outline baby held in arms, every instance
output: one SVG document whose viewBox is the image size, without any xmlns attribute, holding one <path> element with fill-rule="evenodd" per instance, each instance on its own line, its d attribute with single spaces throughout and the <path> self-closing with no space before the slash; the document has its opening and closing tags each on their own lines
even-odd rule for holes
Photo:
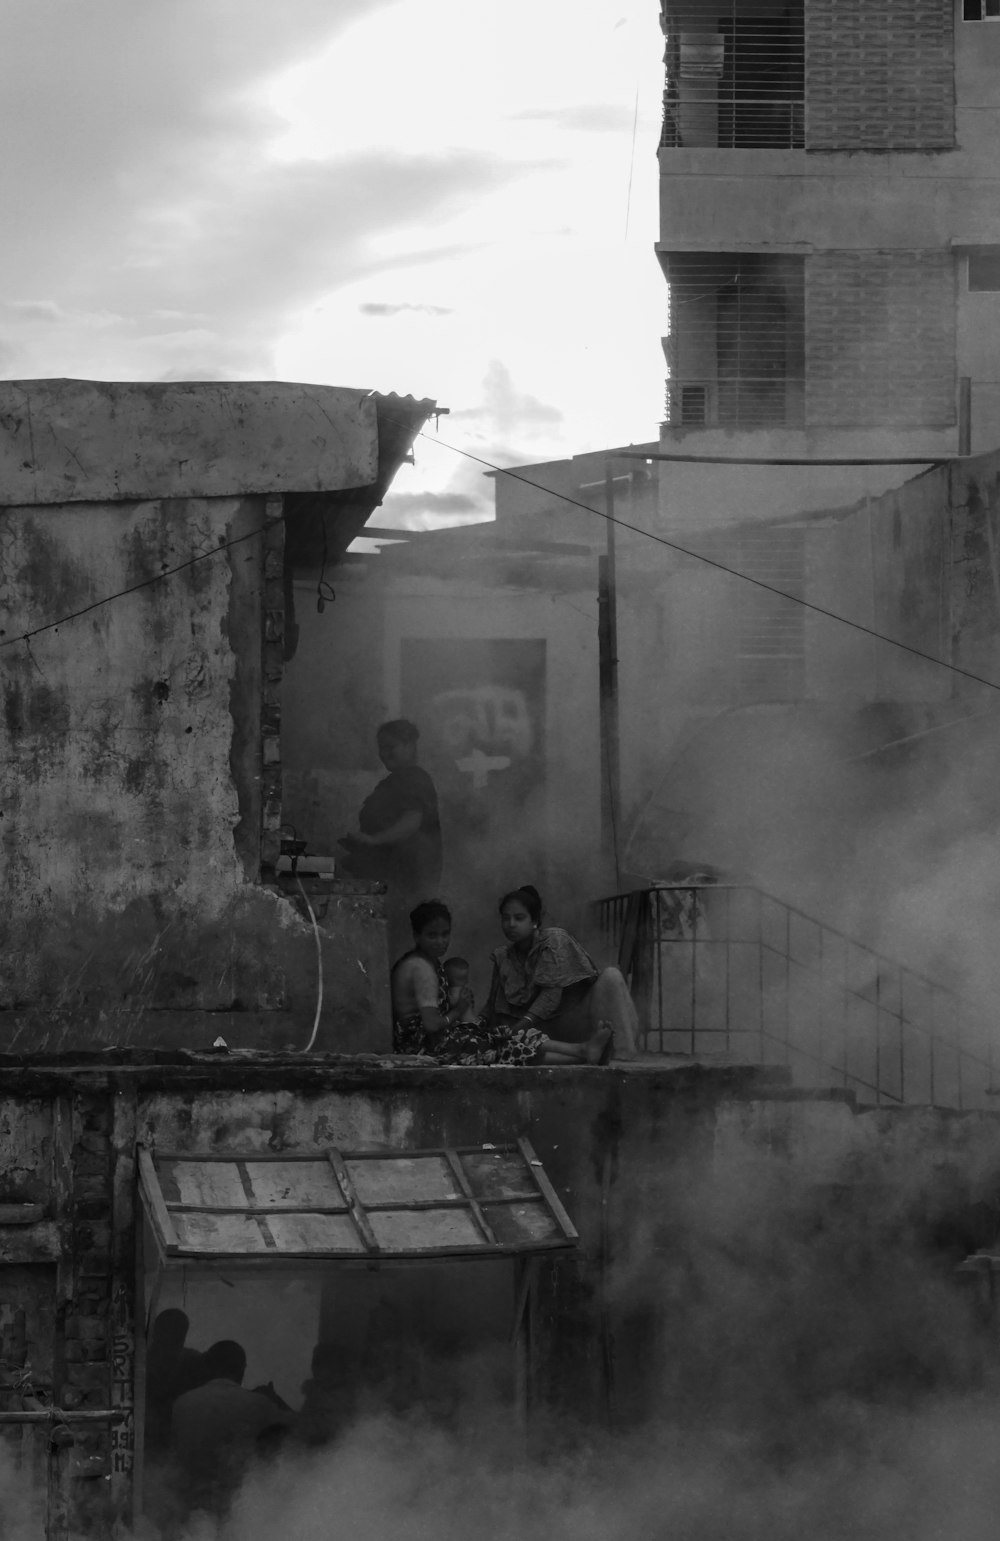
<svg viewBox="0 0 1000 1541">
<path fill-rule="evenodd" d="M 455 1020 L 459 1025 L 474 1024 L 478 1021 L 473 993 L 470 982 L 470 966 L 467 960 L 456 955 L 445 960 L 443 970 L 448 986 L 449 1007 L 459 1009 L 460 1013 Z"/>
</svg>

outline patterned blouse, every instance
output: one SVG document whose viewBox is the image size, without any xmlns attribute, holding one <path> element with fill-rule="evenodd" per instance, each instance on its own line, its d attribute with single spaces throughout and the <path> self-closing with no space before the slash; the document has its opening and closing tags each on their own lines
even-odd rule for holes
<svg viewBox="0 0 1000 1541">
<path fill-rule="evenodd" d="M 571 934 L 559 927 L 541 928 L 529 952 L 521 953 L 512 944 L 496 949 L 491 955 L 500 981 L 494 1008 L 501 1014 L 517 1014 L 529 1011 L 535 1020 L 543 1022 L 554 1016 L 559 1009 L 562 992 L 572 985 L 595 980 L 599 971 L 590 956 Z"/>
</svg>

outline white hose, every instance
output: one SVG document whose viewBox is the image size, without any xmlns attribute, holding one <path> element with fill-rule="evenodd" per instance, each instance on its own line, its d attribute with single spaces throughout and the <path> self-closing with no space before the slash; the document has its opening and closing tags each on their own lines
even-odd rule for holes
<svg viewBox="0 0 1000 1541">
<path fill-rule="evenodd" d="M 298 887 L 312 924 L 316 946 L 318 973 L 318 984 L 316 1006 L 314 1020 L 310 1037 L 302 1052 L 307 1053 L 311 1051 L 317 1036 L 322 1008 L 324 988 L 324 976 L 321 937 L 316 917 L 298 873 L 295 873 Z"/>
</svg>

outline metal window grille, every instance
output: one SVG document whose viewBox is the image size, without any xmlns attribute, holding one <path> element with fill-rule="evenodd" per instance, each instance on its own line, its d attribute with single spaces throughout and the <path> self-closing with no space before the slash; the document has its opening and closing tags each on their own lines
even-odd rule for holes
<svg viewBox="0 0 1000 1541">
<path fill-rule="evenodd" d="M 697 548 L 704 555 L 790 595 L 789 600 L 752 584 L 739 584 L 731 610 L 724 620 L 706 615 L 699 647 L 703 658 L 712 660 L 715 686 L 708 686 L 709 693 L 737 705 L 802 699 L 806 688 L 806 642 L 805 611 L 793 600 L 806 597 L 805 532 L 796 526 L 763 526 L 702 533 Z"/>
<path fill-rule="evenodd" d="M 666 38 L 666 85 L 662 145 L 669 147 L 769 148 L 784 149 L 804 147 L 805 51 L 804 0 L 751 6 L 746 0 L 666 0 L 662 20 Z"/>
<path fill-rule="evenodd" d="M 680 421 L 683 426 L 703 425 L 708 421 L 709 409 L 709 392 L 706 384 L 680 386 Z"/>
<path fill-rule="evenodd" d="M 804 260 L 751 253 L 680 253 L 666 258 L 669 293 L 669 355 L 673 362 L 667 388 L 667 422 L 685 426 L 764 427 L 796 424 L 802 421 L 804 364 Z"/>
</svg>

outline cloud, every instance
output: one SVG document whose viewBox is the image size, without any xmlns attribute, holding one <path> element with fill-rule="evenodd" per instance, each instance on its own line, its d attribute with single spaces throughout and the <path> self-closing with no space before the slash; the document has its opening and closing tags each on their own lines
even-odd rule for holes
<svg viewBox="0 0 1000 1541">
<path fill-rule="evenodd" d="M 526 109 L 510 116 L 517 121 L 534 121 L 548 123 L 563 129 L 590 132 L 602 132 L 631 130 L 635 115 L 625 106 L 609 104 L 593 103 L 562 107 Z"/>
<path fill-rule="evenodd" d="M 416 468 L 409 475 L 430 474 L 439 485 L 416 491 L 391 489 L 372 520 L 378 527 L 411 530 L 426 530 L 488 521 L 495 517 L 493 485 L 484 474 L 484 468 L 468 458 L 448 454 L 431 438 L 418 441 Z"/>
<path fill-rule="evenodd" d="M 425 304 L 407 303 L 366 302 L 359 305 L 359 311 L 363 314 L 382 317 L 395 315 L 404 312 L 414 312 L 436 316 L 453 314 L 453 308 Z"/>
<path fill-rule="evenodd" d="M 507 365 L 495 358 L 490 361 L 483 383 L 483 399 L 479 405 L 454 411 L 451 415 L 457 419 L 479 420 L 488 425 L 491 433 L 504 439 L 511 438 L 532 437 L 536 431 L 548 431 L 563 421 L 563 412 L 558 408 L 516 388 Z"/>
<path fill-rule="evenodd" d="M 84 263 L 67 265 L 64 283 L 72 282 L 95 317 L 101 304 L 113 298 L 118 314 L 103 313 L 106 332 L 99 355 L 80 324 L 83 313 L 53 299 L 24 303 L 9 313 L 8 342 L 33 362 L 21 372 L 32 374 L 97 373 L 113 377 L 155 376 L 175 368 L 177 347 L 187 347 L 193 372 L 244 377 L 271 373 L 273 340 L 298 312 L 359 277 L 408 265 L 421 241 L 408 233 L 432 212 L 441 213 L 514 172 L 482 156 L 457 152 L 448 156 L 364 155 L 280 165 L 260 161 L 234 186 L 222 167 L 203 168 L 188 186 L 155 189 L 123 218 L 116 252 L 101 251 L 103 236 L 96 236 L 97 257 L 87 278 Z M 421 265 L 453 255 L 453 246 L 418 253 Z M 167 327 L 149 328 L 150 318 L 167 319 Z"/>
<path fill-rule="evenodd" d="M 20 316 L 31 319 L 45 321 L 65 320 L 68 314 L 52 300 L 27 300 L 7 300 L 3 302 L 5 308 Z"/>
<path fill-rule="evenodd" d="M 387 507 L 391 501 L 393 513 L 403 515 L 414 511 L 429 512 L 452 515 L 479 512 L 479 503 L 475 498 L 465 493 L 428 491 L 412 493 L 392 493 L 386 499 L 383 509 Z M 384 525 L 385 521 L 380 513 L 376 523 Z"/>
<path fill-rule="evenodd" d="M 128 0 L 12 0 L 0 66 L 0 88 L 8 107 L 6 154 L 0 166 L 0 194 L 11 217 L 2 270 L 8 346 L 28 373 L 153 374 L 176 366 L 176 347 L 150 318 L 204 331 L 202 353 L 192 353 L 192 368 L 253 375 L 271 370 L 273 341 L 292 315 L 358 276 L 398 266 L 422 243 L 415 230 L 518 172 L 484 153 L 340 153 L 325 160 L 280 162 L 270 153 L 283 124 L 264 99 L 264 86 L 285 68 L 321 53 L 341 30 L 389 0 L 297 0 L 293 6 L 245 5 L 242 0 L 173 0 L 165 6 L 135 6 Z M 83 335 L 97 317 L 106 330 L 99 349 Z"/>
</svg>

